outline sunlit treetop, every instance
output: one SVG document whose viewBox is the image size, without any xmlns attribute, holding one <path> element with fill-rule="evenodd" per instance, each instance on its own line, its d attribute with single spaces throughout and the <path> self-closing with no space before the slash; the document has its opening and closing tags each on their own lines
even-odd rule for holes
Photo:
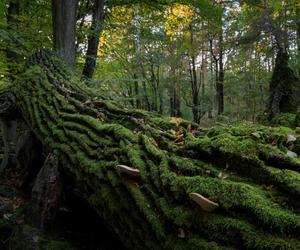
<svg viewBox="0 0 300 250">
<path fill-rule="evenodd" d="M 170 37 L 173 37 L 182 33 L 183 29 L 189 26 L 192 22 L 193 17 L 195 13 L 191 7 L 187 5 L 179 4 L 173 4 L 173 5 L 166 9 L 166 23 L 165 30 L 166 34 Z"/>
</svg>

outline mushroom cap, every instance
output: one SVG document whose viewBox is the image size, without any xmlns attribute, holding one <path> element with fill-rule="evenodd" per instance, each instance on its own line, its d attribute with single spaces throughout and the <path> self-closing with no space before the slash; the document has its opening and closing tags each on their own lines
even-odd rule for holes
<svg viewBox="0 0 300 250">
<path fill-rule="evenodd" d="M 123 173 L 130 174 L 128 175 L 135 176 L 140 176 L 140 171 L 138 169 L 126 166 L 127 165 L 118 165 L 117 164 L 116 169 L 119 171 Z"/>
<path fill-rule="evenodd" d="M 204 211 L 211 212 L 215 210 L 215 209 L 219 207 L 219 204 L 212 201 L 206 198 L 200 194 L 198 193 L 190 193 L 189 196 L 192 200 L 196 202 Z"/>
</svg>

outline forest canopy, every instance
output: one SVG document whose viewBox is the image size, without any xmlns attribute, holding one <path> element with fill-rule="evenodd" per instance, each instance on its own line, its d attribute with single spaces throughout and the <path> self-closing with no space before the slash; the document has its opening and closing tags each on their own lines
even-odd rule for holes
<svg viewBox="0 0 300 250">
<path fill-rule="evenodd" d="M 113 95 L 126 105 L 192 120 L 198 123 L 203 120 L 204 124 L 221 114 L 236 120 L 244 119 L 256 121 L 257 115 L 264 112 L 269 96 L 269 85 L 276 63 L 277 53 L 280 47 L 287 52 L 289 59 L 287 63 L 294 71 L 295 76 L 299 78 L 299 4 L 297 0 L 283 1 L 158 1 L 148 1 L 79 1 L 76 16 L 75 52 L 76 64 L 76 72 L 86 77 L 88 82 L 102 89 L 109 89 L 109 95 Z M 18 7 L 17 13 L 7 13 L 14 8 L 7 8 L 9 1 L 2 1 L 1 33 L 2 55 L 0 64 L 1 77 L 5 78 L 11 74 L 6 63 L 5 48 L 9 43 L 10 50 L 19 55 L 18 61 L 10 62 L 21 64 L 38 48 L 52 48 L 52 34 L 51 3 L 47 1 L 14 1 Z"/>
</svg>

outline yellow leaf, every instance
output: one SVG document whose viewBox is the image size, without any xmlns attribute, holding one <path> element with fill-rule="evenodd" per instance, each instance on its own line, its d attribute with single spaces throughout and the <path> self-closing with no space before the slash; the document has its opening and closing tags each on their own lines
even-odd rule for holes
<svg viewBox="0 0 300 250">
<path fill-rule="evenodd" d="M 183 119 L 178 117 L 171 117 L 170 119 L 170 123 L 175 124 L 177 126 L 179 126 L 183 121 Z"/>
<path fill-rule="evenodd" d="M 178 237 L 183 239 L 184 238 L 186 237 L 185 231 L 181 228 L 178 228 Z"/>
</svg>

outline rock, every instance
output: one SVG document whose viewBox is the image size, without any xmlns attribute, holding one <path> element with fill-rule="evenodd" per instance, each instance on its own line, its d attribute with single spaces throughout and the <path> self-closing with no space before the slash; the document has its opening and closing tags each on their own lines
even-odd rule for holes
<svg viewBox="0 0 300 250">
<path fill-rule="evenodd" d="M 288 135 L 287 136 L 287 143 L 293 142 L 297 140 L 298 139 L 294 136 L 290 134 Z"/>
<path fill-rule="evenodd" d="M 293 152 L 289 150 L 287 150 L 287 156 L 293 158 L 294 158 L 298 156 L 297 153 Z"/>
</svg>

